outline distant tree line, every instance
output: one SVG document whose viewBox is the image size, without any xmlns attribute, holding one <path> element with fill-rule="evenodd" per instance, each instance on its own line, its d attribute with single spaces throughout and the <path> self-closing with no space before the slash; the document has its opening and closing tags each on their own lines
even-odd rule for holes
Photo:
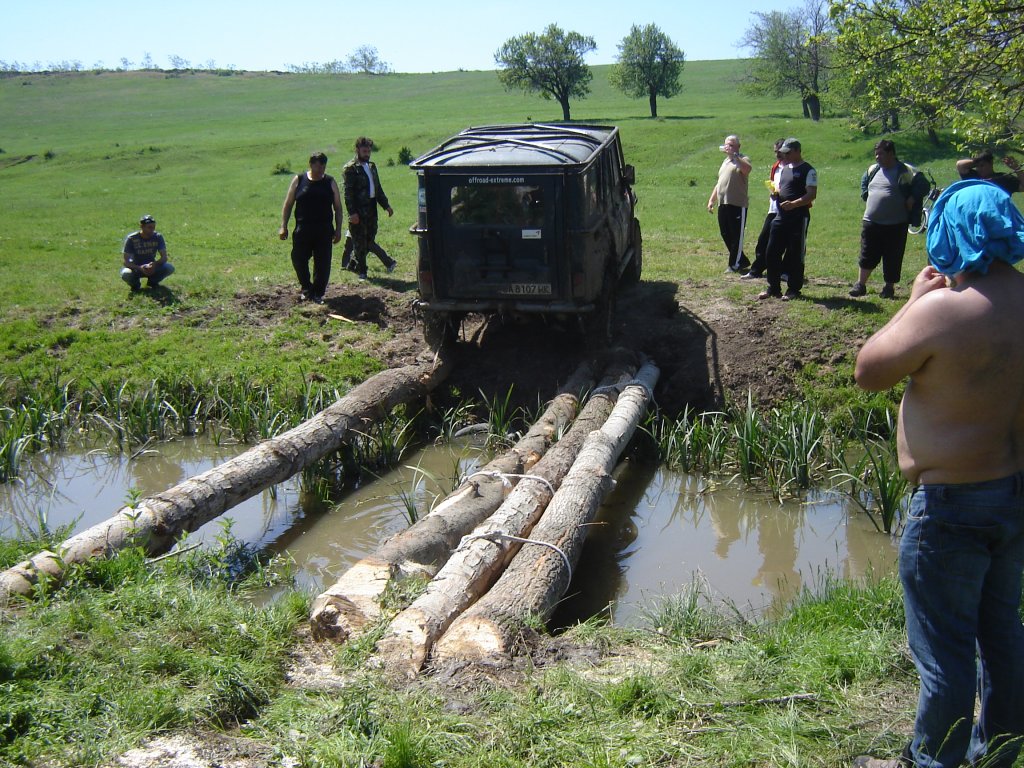
<svg viewBox="0 0 1024 768">
<path fill-rule="evenodd" d="M 109 67 L 100 61 L 87 68 L 80 60 L 64 60 L 44 63 L 40 62 L 0 61 L 0 74 L 62 73 L 90 71 L 99 72 L 105 71 L 162 70 L 155 62 L 151 54 L 146 52 L 141 61 L 137 63 L 125 57 L 120 58 L 118 66 Z M 347 73 L 386 74 L 392 71 L 388 62 L 382 60 L 376 48 L 367 44 L 358 48 L 345 59 L 322 63 L 289 64 L 286 68 L 290 72 L 326 74 Z M 235 71 L 234 65 L 218 66 L 213 59 L 194 64 L 180 55 L 170 54 L 167 58 L 170 70 L 178 71 L 193 70 L 220 71 Z"/>
</svg>

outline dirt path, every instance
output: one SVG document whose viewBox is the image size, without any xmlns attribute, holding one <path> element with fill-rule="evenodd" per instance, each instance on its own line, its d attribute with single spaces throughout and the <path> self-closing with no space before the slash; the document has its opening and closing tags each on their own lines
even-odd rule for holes
<svg viewBox="0 0 1024 768">
<path fill-rule="evenodd" d="M 698 409 L 718 408 L 727 399 L 741 403 L 750 389 L 756 402 L 774 403 L 794 394 L 792 370 L 778 360 L 777 328 L 784 305 L 777 302 L 735 302 L 720 296 L 713 286 L 699 283 L 643 282 L 620 293 L 615 323 L 616 344 L 641 350 L 654 359 L 663 371 L 655 398 L 665 414 L 676 414 L 687 404 Z M 515 404 L 532 408 L 550 398 L 576 365 L 583 351 L 580 331 L 572 321 L 561 324 L 536 318 L 520 322 L 470 316 L 465 322 L 454 373 L 448 387 L 466 397 L 504 398 L 511 385 Z M 237 296 L 255 325 L 274 325 L 296 310 L 321 319 L 324 332 L 346 337 L 344 345 L 377 357 L 390 367 L 406 364 L 423 348 L 422 328 L 412 308 L 413 292 L 397 292 L 386 286 L 370 283 L 335 286 L 324 305 L 296 305 L 291 294 L 246 294 Z M 360 326 L 387 330 L 388 334 L 368 334 L 352 343 L 350 330 Z"/>
</svg>

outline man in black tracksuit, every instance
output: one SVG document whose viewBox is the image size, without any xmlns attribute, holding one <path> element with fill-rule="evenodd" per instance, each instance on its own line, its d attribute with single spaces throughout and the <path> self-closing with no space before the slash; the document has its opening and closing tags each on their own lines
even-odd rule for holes
<svg viewBox="0 0 1024 768">
<path fill-rule="evenodd" d="M 353 240 L 354 250 L 348 266 L 364 281 L 367 276 L 366 254 L 371 250 L 376 253 L 389 272 L 394 270 L 396 263 L 375 242 L 377 231 L 377 205 L 386 210 L 389 217 L 393 215 L 393 211 L 381 186 L 376 166 L 370 160 L 373 144 L 368 137 L 359 137 L 355 144 L 356 156 L 346 164 L 343 170 L 344 202 L 349 216 L 349 231 Z"/>
<path fill-rule="evenodd" d="M 772 223 L 766 254 L 768 288 L 757 297 L 761 300 L 772 298 L 781 298 L 788 301 L 799 297 L 804 281 L 804 266 L 806 247 L 806 235 L 810 220 L 809 209 L 815 199 L 817 190 L 817 178 L 815 169 L 802 158 L 800 142 L 794 138 L 788 138 L 779 149 L 784 163 L 780 176 L 778 199 L 778 213 Z M 787 275 L 787 290 L 784 296 L 781 291 L 781 279 L 783 274 Z"/>
</svg>

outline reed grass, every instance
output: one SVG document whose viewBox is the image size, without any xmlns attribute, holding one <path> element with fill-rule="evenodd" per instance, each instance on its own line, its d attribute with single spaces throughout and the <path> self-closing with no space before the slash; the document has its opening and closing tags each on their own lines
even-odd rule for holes
<svg viewBox="0 0 1024 768">
<path fill-rule="evenodd" d="M 749 396 L 744 408 L 717 412 L 696 413 L 687 408 L 679 419 L 654 418 L 644 427 L 656 446 L 659 458 L 667 466 L 685 471 L 729 476 L 751 486 L 768 488 L 779 500 L 817 486 L 829 487 L 847 496 L 868 515 L 878 530 L 892 533 L 906 502 L 907 484 L 900 472 L 893 443 L 895 431 L 891 415 L 849 413 L 848 419 L 828 421 L 813 403 L 802 402 L 764 411 L 756 407 Z"/>
</svg>

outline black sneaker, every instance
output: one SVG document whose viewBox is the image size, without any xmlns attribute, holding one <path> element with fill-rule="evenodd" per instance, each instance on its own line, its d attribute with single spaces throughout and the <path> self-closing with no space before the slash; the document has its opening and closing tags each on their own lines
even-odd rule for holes
<svg viewBox="0 0 1024 768">
<path fill-rule="evenodd" d="M 315 304 L 321 305 L 324 304 L 324 297 L 321 295 L 311 297 L 311 301 Z"/>
<path fill-rule="evenodd" d="M 865 284 L 858 281 L 857 283 L 856 281 L 850 290 L 848 294 L 852 297 L 862 297 L 866 295 L 867 291 Z"/>
<path fill-rule="evenodd" d="M 309 301 L 312 299 L 312 295 L 311 291 L 301 290 L 298 296 L 298 301 L 301 302 Z"/>
<path fill-rule="evenodd" d="M 777 290 L 766 289 L 760 293 L 757 297 L 758 300 L 766 300 L 772 298 L 782 298 L 782 292 Z"/>
<path fill-rule="evenodd" d="M 895 297 L 894 287 L 890 284 L 886 284 L 881 290 L 879 294 L 881 298 L 890 299 L 896 298 Z"/>
<path fill-rule="evenodd" d="M 394 272 L 397 266 L 397 262 L 393 260 L 386 267 L 386 271 L 389 275 Z"/>
<path fill-rule="evenodd" d="M 747 272 L 740 277 L 741 280 L 759 279 L 763 278 L 763 273 L 757 272 Z"/>
<path fill-rule="evenodd" d="M 782 301 L 791 301 L 797 299 L 799 299 L 801 295 L 799 291 L 789 289 L 782 297 Z"/>
</svg>

